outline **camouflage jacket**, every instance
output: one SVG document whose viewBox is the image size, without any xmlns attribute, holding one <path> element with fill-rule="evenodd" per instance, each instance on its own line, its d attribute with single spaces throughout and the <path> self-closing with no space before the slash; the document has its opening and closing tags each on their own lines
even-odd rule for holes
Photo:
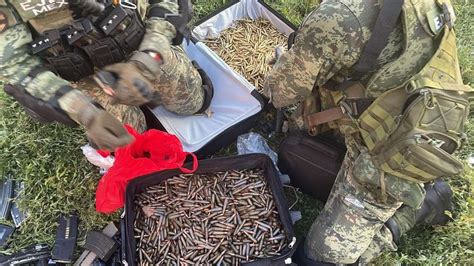
<svg viewBox="0 0 474 266">
<path fill-rule="evenodd" d="M 0 79 L 8 84 L 17 85 L 34 69 L 43 64 L 40 58 L 30 54 L 28 45 L 32 40 L 32 31 L 40 32 L 67 24 L 72 21 L 72 15 L 68 8 L 66 0 L 45 1 L 41 0 L 34 1 L 20 0 L 0 0 Z M 176 31 L 173 25 L 161 18 L 144 18 L 148 6 L 147 1 L 139 4 L 139 8 L 146 27 L 146 33 L 139 49 L 160 52 L 160 48 L 164 42 L 167 46 L 176 35 Z M 70 83 L 48 70 L 37 75 L 26 84 L 22 84 L 27 92 L 34 97 L 46 102 L 52 99 L 60 88 Z M 178 7 L 177 0 L 165 0 L 157 4 L 173 13 L 178 13 Z M 73 97 L 87 97 L 77 90 L 67 95 L 76 95 Z M 69 103 L 75 99 L 68 99 Z"/>
<path fill-rule="evenodd" d="M 320 108 L 324 110 L 334 106 L 335 104 L 328 91 L 322 87 L 330 80 L 340 84 L 346 77 L 349 77 L 353 67 L 358 60 L 366 44 L 370 38 L 383 1 L 379 0 L 358 1 L 354 0 L 328 0 L 322 2 L 320 6 L 306 17 L 299 29 L 293 46 L 287 53 L 283 54 L 267 77 L 264 85 L 264 89 L 276 108 L 283 107 L 300 102 L 304 102 L 295 114 L 295 121 L 298 127 L 302 128 L 306 126 L 303 117 L 304 113 L 317 112 Z M 372 93 L 371 97 L 375 97 L 399 84 L 396 83 L 405 81 L 424 66 L 435 52 L 435 41 L 426 33 L 418 32 L 420 27 L 408 30 L 415 32 L 415 39 L 410 42 L 417 44 L 416 54 L 412 54 L 408 59 L 399 63 L 405 66 L 405 69 L 395 70 L 386 75 L 386 79 L 382 78 L 372 85 Z M 390 35 L 388 44 L 383 50 L 377 61 L 378 68 L 373 73 L 369 73 L 361 80 L 366 85 L 374 74 L 400 57 L 403 53 L 407 42 L 404 38 L 407 26 L 401 20 Z M 421 4 L 422 8 L 432 8 L 436 3 L 432 0 L 422 0 Z M 315 102 L 313 94 L 320 94 L 321 102 Z M 405 1 L 405 6 L 410 5 L 415 1 Z M 424 23 L 412 23 L 416 25 Z"/>
</svg>

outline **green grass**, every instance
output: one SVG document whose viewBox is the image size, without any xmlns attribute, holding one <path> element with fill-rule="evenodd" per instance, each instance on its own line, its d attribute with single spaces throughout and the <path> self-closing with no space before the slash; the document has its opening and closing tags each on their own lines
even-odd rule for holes
<svg viewBox="0 0 474 266">
<path fill-rule="evenodd" d="M 62 213 L 69 213 L 76 212 L 80 217 L 80 243 L 83 242 L 85 234 L 88 230 L 101 228 L 109 221 L 116 220 L 117 216 L 108 216 L 95 213 L 95 188 L 99 178 L 98 171 L 87 162 L 81 152 L 80 147 L 86 143 L 82 130 L 58 125 L 45 125 L 35 122 L 26 115 L 18 104 L 4 95 L 3 90 L 0 94 L 0 172 L 2 176 L 6 173 L 14 177 L 15 181 L 24 183 L 25 189 L 21 195 L 20 208 L 28 210 L 28 217 L 20 228 L 16 231 L 8 249 L 1 252 L 8 253 L 34 243 L 44 243 L 53 244 L 58 217 Z"/>
<path fill-rule="evenodd" d="M 31 244 L 42 242 L 53 245 L 57 219 L 60 213 L 77 212 L 80 217 L 80 245 L 87 230 L 101 228 L 109 221 L 117 221 L 117 214 L 109 216 L 96 213 L 94 205 L 95 190 L 99 177 L 97 169 L 88 164 L 83 157 L 79 147 L 86 143 L 82 130 L 69 128 L 58 125 L 43 125 L 35 122 L 26 115 L 20 106 L 4 94 L 2 89 L 0 93 L 0 175 L 10 174 L 18 181 L 24 182 L 25 187 L 19 206 L 28 210 L 29 217 L 21 228 L 15 234 L 8 249 L 0 252 L 9 253 Z M 456 205 L 455 220 L 446 226 L 417 228 L 404 236 L 398 252 L 384 254 L 376 264 L 430 264 L 473 263 L 474 223 L 472 188 L 474 177 L 473 171 L 468 169 L 464 176 L 452 178 L 450 182 L 455 192 Z M 470 0 L 456 1 L 457 20 L 458 50 L 464 79 L 466 83 L 474 84 L 473 20 L 474 4 Z M 279 0 L 267 2 L 294 23 L 299 24 L 305 15 L 315 7 L 319 1 L 311 0 Z M 304 219 L 296 224 L 296 229 L 299 236 L 303 236 L 323 205 L 310 197 L 299 193 L 299 202 L 294 208 L 302 211 Z M 229 1 L 222 0 L 195 0 L 195 19 L 203 16 Z M 218 156 L 235 154 L 235 146 L 219 151 Z M 471 143 L 460 152 L 460 157 L 465 158 L 472 148 Z M 270 144 L 276 148 L 280 136 L 270 138 Z M 292 191 L 288 190 L 288 200 L 291 204 L 294 199 Z M 267 113 L 264 121 L 270 120 Z M 472 142 L 473 133 L 469 130 Z M 261 132 L 258 128 L 254 130 Z"/>
</svg>

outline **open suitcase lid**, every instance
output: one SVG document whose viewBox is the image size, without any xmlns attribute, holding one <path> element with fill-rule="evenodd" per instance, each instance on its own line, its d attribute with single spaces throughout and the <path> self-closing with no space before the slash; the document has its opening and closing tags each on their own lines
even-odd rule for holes
<svg viewBox="0 0 474 266">
<path fill-rule="evenodd" d="M 214 90 L 214 96 L 210 106 L 212 114 L 209 118 L 204 115 L 180 116 L 167 111 L 162 107 L 157 107 L 151 111 L 160 122 L 166 131 L 177 136 L 183 144 L 183 149 L 188 152 L 196 152 L 228 129 L 260 112 L 264 106 L 259 98 L 254 86 L 231 68 L 209 48 L 203 43 L 199 41 L 208 36 L 214 36 L 231 25 L 235 21 L 247 17 L 254 19 L 263 18 L 270 20 L 278 30 L 287 35 L 294 31 L 294 26 L 261 1 L 255 0 L 244 0 L 242 1 L 234 1 L 222 9 L 209 16 L 193 29 L 193 41 L 184 41 L 183 45 L 186 52 L 191 59 L 197 61 L 213 82 Z"/>
</svg>

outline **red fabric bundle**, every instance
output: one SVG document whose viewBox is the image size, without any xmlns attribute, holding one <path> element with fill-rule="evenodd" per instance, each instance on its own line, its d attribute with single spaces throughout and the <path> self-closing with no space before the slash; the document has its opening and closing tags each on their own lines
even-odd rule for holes
<svg viewBox="0 0 474 266">
<path fill-rule="evenodd" d="M 154 129 L 146 131 L 142 134 L 137 133 L 133 128 L 126 126 L 129 133 L 135 137 L 135 141 L 130 145 L 120 148 L 115 151 L 115 161 L 113 165 L 102 178 L 99 183 L 96 192 L 96 211 L 104 213 L 110 213 L 124 206 L 125 189 L 129 180 L 154 172 L 169 169 L 179 168 L 183 173 L 193 173 L 197 168 L 198 164 L 196 156 L 192 153 L 184 152 L 181 143 L 177 137 L 168 133 Z M 189 169 L 181 168 L 188 154 L 193 157 L 193 169 Z M 107 155 L 102 152 L 101 155 Z"/>
</svg>

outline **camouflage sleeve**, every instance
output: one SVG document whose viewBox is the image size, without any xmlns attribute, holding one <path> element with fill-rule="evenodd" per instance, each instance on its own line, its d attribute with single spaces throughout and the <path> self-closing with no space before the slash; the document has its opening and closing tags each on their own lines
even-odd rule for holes
<svg viewBox="0 0 474 266">
<path fill-rule="evenodd" d="M 343 69 L 347 69 L 355 63 L 360 55 L 363 41 L 362 30 L 358 20 L 354 15 L 342 2 L 328 0 L 324 2 L 315 10 L 306 17 L 297 34 L 295 43 L 291 49 L 281 56 L 268 75 L 264 84 L 264 91 L 277 108 L 285 106 L 301 101 L 310 95 L 314 86 L 324 85 L 330 78 Z"/>
<path fill-rule="evenodd" d="M 146 32 L 140 47 L 140 51 L 149 50 L 161 53 L 167 52 L 161 50 L 169 50 L 172 40 L 176 35 L 176 30 L 174 26 L 163 18 L 157 17 L 150 17 L 145 20 Z M 179 10 L 179 6 L 176 0 L 164 0 L 158 3 L 150 5 L 148 9 L 158 6 L 159 7 L 167 10 L 173 14 L 178 14 Z"/>
<path fill-rule="evenodd" d="M 40 73 L 26 84 L 20 84 L 31 71 L 42 64 L 41 60 L 37 57 L 29 54 L 28 43 L 32 42 L 32 36 L 26 24 L 20 21 L 11 7 L 6 6 L 0 7 L 0 17 L 6 17 L 7 24 L 3 23 L 3 30 L 0 30 L 0 76 L 8 83 L 14 85 L 22 85 L 29 94 L 44 101 L 49 100 L 59 88 L 70 83 L 48 71 Z"/>
<path fill-rule="evenodd" d="M 176 34 L 176 29 L 171 23 L 160 17 L 148 17 L 145 21 L 146 32 L 141 44 L 140 43 L 139 51 L 151 51 L 159 54 L 163 62 L 172 62 L 175 57 L 175 52 L 172 48 L 172 41 Z M 159 71 L 159 66 L 160 64 L 153 60 L 146 59 L 148 55 L 144 58 L 138 51 L 131 59 L 139 68 L 144 76 L 151 80 L 156 80 L 156 75 Z M 148 11 L 153 8 L 163 9 L 170 13 L 177 14 L 179 11 L 179 6 L 176 0 L 165 0 L 158 3 L 149 5 Z"/>
<path fill-rule="evenodd" d="M 0 18 L 5 17 L 4 24 L 0 24 L 0 76 L 2 80 L 8 84 L 15 85 L 24 88 L 27 93 L 40 101 L 47 102 L 51 101 L 62 87 L 70 85 L 70 83 L 50 71 L 45 71 L 38 74 L 31 79 L 26 78 L 33 69 L 40 67 L 43 63 L 40 58 L 29 54 L 28 43 L 32 42 L 32 35 L 26 23 L 22 22 L 16 14 L 14 9 L 6 5 L 2 6 L 0 1 Z M 67 102 L 90 101 L 87 97 L 77 90 L 73 90 L 60 98 L 59 101 L 60 108 L 64 111 L 74 120 L 76 120 L 62 102 L 67 101 Z"/>
</svg>

